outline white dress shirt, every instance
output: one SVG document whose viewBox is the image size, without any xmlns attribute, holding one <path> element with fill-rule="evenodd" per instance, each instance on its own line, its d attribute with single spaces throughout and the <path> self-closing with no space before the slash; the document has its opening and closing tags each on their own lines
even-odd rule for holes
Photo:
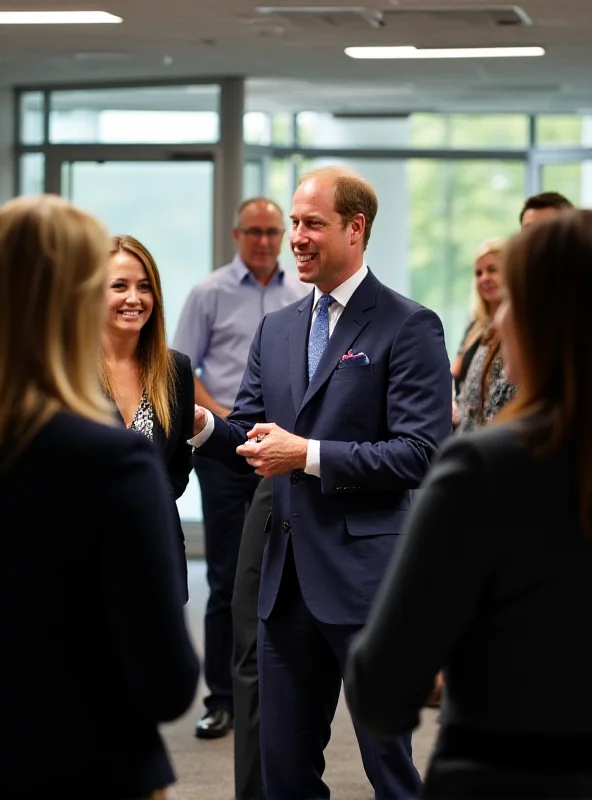
<svg viewBox="0 0 592 800">
<path fill-rule="evenodd" d="M 347 304 L 368 273 L 368 268 L 365 263 L 349 278 L 329 293 L 336 300 L 328 307 L 329 325 L 329 337 L 331 336 L 340 317 Z M 309 474 L 320 478 L 320 441 L 309 439 L 307 446 L 307 457 L 304 471 Z M 206 425 L 200 433 L 187 442 L 197 448 L 207 441 L 214 429 L 214 415 L 206 409 L 207 419 Z M 313 304 L 313 312 L 311 316 L 311 328 L 318 313 L 318 301 L 322 293 L 315 285 Z"/>
</svg>

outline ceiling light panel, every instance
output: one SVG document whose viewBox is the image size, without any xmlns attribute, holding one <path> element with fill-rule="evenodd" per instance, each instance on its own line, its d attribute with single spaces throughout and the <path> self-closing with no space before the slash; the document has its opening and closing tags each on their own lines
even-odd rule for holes
<svg viewBox="0 0 592 800">
<path fill-rule="evenodd" d="M 36 24 L 92 24 L 121 23 L 123 18 L 101 11 L 0 11 L 0 24 L 11 25 Z"/>
<path fill-rule="evenodd" d="M 430 48 L 420 49 L 413 46 L 402 46 L 390 47 L 379 46 L 375 47 L 345 47 L 345 52 L 349 57 L 357 59 L 448 59 L 471 58 L 535 57 L 545 55 L 545 50 L 541 47 L 495 47 L 473 48 Z"/>
</svg>

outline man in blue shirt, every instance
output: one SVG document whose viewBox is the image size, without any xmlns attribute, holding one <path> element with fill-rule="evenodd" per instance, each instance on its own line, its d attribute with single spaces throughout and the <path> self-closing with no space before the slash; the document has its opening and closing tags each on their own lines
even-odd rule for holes
<svg viewBox="0 0 592 800">
<path fill-rule="evenodd" d="M 233 231 L 237 254 L 231 263 L 217 269 L 191 291 L 183 309 L 174 341 L 174 347 L 189 356 L 195 373 L 195 402 L 225 418 L 232 408 L 247 362 L 250 345 L 263 316 L 304 297 L 311 289 L 296 277 L 281 271 L 278 261 L 284 230 L 283 214 L 278 205 L 267 198 L 259 197 L 244 201 L 238 208 L 236 225 Z M 258 475 L 237 475 L 216 461 L 195 455 L 194 466 L 202 494 L 207 572 L 210 592 L 205 615 L 205 679 L 210 693 L 205 699 L 206 712 L 197 722 L 196 735 L 200 738 L 218 738 L 227 734 L 233 722 L 233 706 L 231 673 L 232 641 L 231 604 L 240 539 L 246 512 L 259 479 Z"/>
</svg>

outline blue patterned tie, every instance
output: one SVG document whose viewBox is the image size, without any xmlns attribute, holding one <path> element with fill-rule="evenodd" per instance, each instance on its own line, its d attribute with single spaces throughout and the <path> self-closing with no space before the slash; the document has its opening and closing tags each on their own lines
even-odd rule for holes
<svg viewBox="0 0 592 800">
<path fill-rule="evenodd" d="M 309 381 L 312 379 L 323 353 L 326 348 L 329 341 L 329 317 L 328 310 L 330 305 L 335 302 L 334 298 L 329 294 L 323 294 L 319 297 L 317 305 L 318 310 L 310 332 L 308 348 L 308 365 Z"/>
</svg>

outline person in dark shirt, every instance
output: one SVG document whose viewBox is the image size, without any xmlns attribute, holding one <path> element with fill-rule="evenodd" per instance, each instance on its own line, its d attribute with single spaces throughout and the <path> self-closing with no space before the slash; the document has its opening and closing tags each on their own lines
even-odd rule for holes
<svg viewBox="0 0 592 800">
<path fill-rule="evenodd" d="M 63 800 L 122 800 L 153 797 L 174 782 L 175 774 L 157 726 L 182 715 L 194 701 L 200 666 L 183 616 L 183 588 L 175 539 L 176 530 L 165 470 L 150 441 L 119 426 L 100 384 L 98 369 L 105 312 L 109 241 L 105 229 L 89 215 L 59 197 L 19 197 L 0 207 L 0 507 L 2 511 L 0 573 L 0 709 L 0 797 L 4 800 L 30 800 L 59 796 Z"/>
<path fill-rule="evenodd" d="M 373 734 L 390 737 L 419 725 L 419 712 L 440 668 L 445 672 L 442 725 L 423 785 L 423 798 L 592 798 L 592 696 L 589 691 L 592 657 L 586 636 L 592 603 L 592 341 L 587 314 L 592 300 L 592 211 L 563 211 L 527 227 L 509 242 L 502 270 L 507 294 L 495 315 L 509 379 L 519 387 L 515 400 L 499 414 L 494 424 L 448 440 L 434 462 L 406 525 L 403 546 L 396 551 L 365 628 L 351 645 L 345 678 L 346 697 L 354 719 Z"/>
</svg>

